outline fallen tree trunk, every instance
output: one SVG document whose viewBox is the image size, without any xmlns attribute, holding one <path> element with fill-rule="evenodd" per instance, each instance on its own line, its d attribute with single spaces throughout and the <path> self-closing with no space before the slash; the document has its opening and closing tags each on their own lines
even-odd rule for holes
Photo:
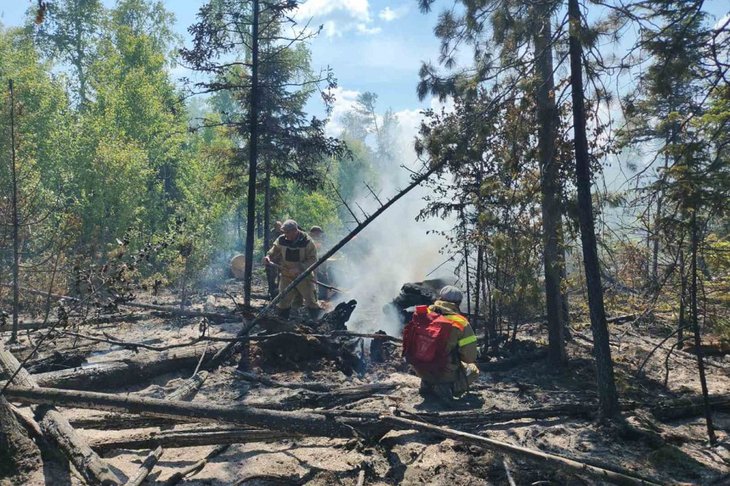
<svg viewBox="0 0 730 486">
<path fill-rule="evenodd" d="M 88 417 L 88 416 L 69 419 L 70 424 L 74 427 L 80 429 L 115 430 L 166 427 L 174 426 L 188 421 L 140 416 L 116 413 L 110 413 L 102 415 Z"/>
<path fill-rule="evenodd" d="M 34 378 L 39 386 L 71 389 L 90 390 L 108 388 L 119 388 L 127 385 L 140 383 L 144 380 L 170 372 L 195 368 L 206 347 L 203 345 L 194 347 L 174 349 L 164 353 L 138 353 L 134 358 L 123 361 L 104 362 L 84 368 L 77 368 L 34 375 Z M 215 346 L 209 344 L 207 352 L 211 355 L 218 350 Z"/>
<path fill-rule="evenodd" d="M 560 456 L 506 443 L 492 439 L 443 427 L 436 426 L 395 416 L 383 415 L 381 419 L 399 429 L 415 430 L 479 446 L 511 456 L 536 462 L 542 465 L 547 465 L 560 470 L 566 470 L 574 473 L 587 474 L 595 478 L 621 485 L 657 485 L 661 484 L 622 472 L 610 470 L 580 462 L 576 460 Z"/>
<path fill-rule="evenodd" d="M 181 309 L 177 307 L 162 306 L 158 305 L 133 302 L 120 302 L 116 304 L 122 306 L 138 308 L 160 312 L 180 317 L 199 317 L 208 319 L 215 322 L 237 322 L 241 320 L 241 315 L 231 314 L 224 314 L 186 309 Z M 246 317 L 253 317 L 249 313 Z"/>
<path fill-rule="evenodd" d="M 269 403 L 265 404 L 266 408 L 277 410 L 292 410 L 304 408 L 329 408 L 346 404 L 362 399 L 371 397 L 375 394 L 381 394 L 390 392 L 396 388 L 396 384 L 366 384 L 357 386 L 345 387 L 324 392 L 319 392 L 302 390 L 294 396 L 288 397 L 278 403 Z"/>
<path fill-rule="evenodd" d="M 84 429 L 123 430 L 122 429 L 156 427 L 173 426 L 181 422 L 176 420 L 172 420 L 137 416 L 128 414 L 121 414 L 113 413 L 95 417 L 81 417 L 70 421 L 73 426 Z M 208 376 L 208 372 L 204 371 L 200 371 L 180 385 L 177 389 L 165 397 L 165 400 L 176 400 L 185 401 L 192 400 Z"/>
<path fill-rule="evenodd" d="M 125 486 L 140 486 L 145 480 L 159 460 L 159 459 L 163 453 L 162 447 L 157 447 L 155 450 L 151 451 L 142 463 L 137 473 L 129 479 Z"/>
<path fill-rule="evenodd" d="M 149 314 L 142 314 L 136 313 L 134 314 L 123 314 L 117 315 L 101 316 L 89 319 L 70 317 L 68 326 L 71 327 L 122 322 L 135 322 L 151 318 Z M 20 322 L 18 326 L 18 330 L 36 330 L 49 328 L 60 325 L 59 321 L 38 321 Z M 7 332 L 11 331 L 11 325 L 4 326 L 0 325 L 0 332 Z"/>
<path fill-rule="evenodd" d="M 188 379 L 175 390 L 165 397 L 166 400 L 175 401 L 177 400 L 182 401 L 187 401 L 192 400 L 208 377 L 208 372 L 204 371 L 200 371 Z"/>
<path fill-rule="evenodd" d="M 407 413 L 410 415 L 426 422 L 438 425 L 469 426 L 478 426 L 523 419 L 539 419 L 555 417 L 571 417 L 591 419 L 595 415 L 596 405 L 592 403 L 581 403 L 534 409 L 485 412 L 479 410 L 444 412 L 431 412 Z M 180 420 L 119 414 L 113 414 L 102 417 L 83 417 L 70 421 L 75 427 L 86 429 L 110 429 L 119 430 L 139 428 L 160 427 L 179 424 L 185 422 Z M 357 418 L 369 421 L 374 421 L 378 419 L 380 413 L 343 410 L 320 411 L 312 410 L 311 413 L 327 415 L 337 415 L 347 418 Z M 631 410 L 637 408 L 635 403 L 627 403 L 622 405 L 622 410 Z M 266 403 L 264 408 L 271 408 L 271 404 Z M 256 409 L 257 404 L 248 404 Z"/>
<path fill-rule="evenodd" d="M 76 432 L 61 413 L 52 407 L 44 405 L 35 408 L 35 413 L 43 434 L 55 443 L 87 482 L 91 484 L 108 486 L 121 484 L 122 482 L 103 460 L 96 454 Z M 13 355 L 4 349 L 0 340 L 0 370 L 9 378 L 15 374 L 13 382 L 29 390 L 38 389 L 36 383 L 30 374 L 24 369 Z M 4 393 L 8 397 L 7 392 L 11 386 L 7 387 Z"/>
<path fill-rule="evenodd" d="M 593 419 L 597 411 L 597 403 L 574 403 L 550 407 L 521 410 L 498 411 L 484 412 L 480 410 L 470 411 L 436 412 L 420 412 L 416 414 L 410 414 L 426 422 L 441 425 L 478 426 L 523 419 L 541 419 L 555 417 L 568 417 Z M 621 406 L 622 410 L 631 410 L 636 408 L 636 403 L 626 403 Z"/>
<path fill-rule="evenodd" d="M 660 421 L 668 421 L 699 416 L 704 414 L 705 408 L 703 397 L 699 397 L 690 397 L 663 401 L 653 406 L 651 409 L 652 414 Z M 716 395 L 709 397 L 709 405 L 714 411 L 730 412 L 730 394 Z"/>
<path fill-rule="evenodd" d="M 200 426 L 193 429 L 150 432 L 131 432 L 127 434 L 110 437 L 103 437 L 91 440 L 90 446 L 101 454 L 118 449 L 150 449 L 160 446 L 166 448 L 190 447 L 212 445 L 235 444 L 251 442 L 272 441 L 301 436 L 300 435 L 284 431 L 274 431 L 250 427 L 208 427 Z"/>
<path fill-rule="evenodd" d="M 51 388 L 33 388 L 14 386 L 9 386 L 4 393 L 9 398 L 23 403 L 46 404 L 77 408 L 129 413 L 194 422 L 213 422 L 245 425 L 313 436 L 350 438 L 355 436 L 353 426 L 369 425 L 358 419 L 339 419 L 319 414 L 300 412 L 288 412 L 258 409 L 249 406 L 208 404 L 174 401 L 73 390 L 67 390 Z"/>
</svg>

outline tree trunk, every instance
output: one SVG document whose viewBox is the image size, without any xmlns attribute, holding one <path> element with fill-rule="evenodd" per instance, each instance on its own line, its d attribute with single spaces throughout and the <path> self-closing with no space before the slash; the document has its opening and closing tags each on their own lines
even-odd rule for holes
<svg viewBox="0 0 730 486">
<path fill-rule="evenodd" d="M 566 341 L 570 341 L 572 339 L 570 329 L 569 300 L 568 295 L 568 290 L 565 285 L 567 281 L 566 259 L 566 251 L 565 238 L 563 230 L 562 218 L 561 217 L 558 233 L 560 237 L 560 240 L 558 244 L 560 249 L 560 267 L 561 289 L 562 316 L 563 330 L 563 336 Z"/>
<path fill-rule="evenodd" d="M 581 15 L 578 0 L 568 0 L 568 8 L 570 32 L 569 50 L 570 54 L 572 95 L 573 107 L 577 187 L 578 197 L 578 211 L 589 305 L 594 344 L 593 350 L 596 361 L 597 383 L 599 399 L 599 406 L 602 417 L 613 418 L 620 414 L 616 389 L 603 299 L 603 295 L 593 217 L 591 190 L 591 172 L 586 130 L 586 123 L 582 72 Z"/>
<path fill-rule="evenodd" d="M 11 153 L 12 200 L 11 201 L 12 211 L 13 265 L 12 269 L 13 277 L 13 305 L 12 328 L 11 338 L 9 342 L 16 343 L 17 339 L 19 316 L 19 269 L 20 261 L 19 230 L 20 226 L 18 204 L 18 193 L 16 156 L 15 143 L 15 110 L 14 89 L 13 80 L 10 78 L 9 83 L 10 105 Z"/>
<path fill-rule="evenodd" d="M 693 396 L 661 401 L 651 408 L 651 412 L 653 416 L 662 421 L 669 421 L 700 416 L 706 413 L 706 404 L 709 402 L 713 409 L 727 413 L 730 412 L 730 393 L 723 395 L 714 395 L 710 396 L 706 399 L 704 395 L 698 396 Z"/>
<path fill-rule="evenodd" d="M 717 442 L 714 430 L 704 365 L 700 331 L 698 322 L 697 287 L 698 234 L 698 225 L 696 217 L 696 210 L 693 210 L 691 221 L 691 276 L 690 297 L 691 315 L 695 347 L 703 399 L 707 431 L 710 444 L 714 446 Z"/>
<path fill-rule="evenodd" d="M 272 245 L 271 236 L 272 227 L 271 220 L 271 160 L 267 157 L 265 161 L 264 197 L 264 217 L 263 252 L 266 253 Z"/>
<path fill-rule="evenodd" d="M 684 250 L 680 247 L 679 254 L 680 278 L 680 290 L 679 313 L 677 336 L 678 347 L 681 349 L 684 341 L 684 331 L 686 322 L 686 294 L 687 292 L 685 263 L 684 254 Z"/>
<path fill-rule="evenodd" d="M 560 239 L 559 232 L 561 215 L 560 200 L 561 189 L 559 168 L 555 147 L 557 136 L 557 110 L 555 104 L 552 51 L 551 8 L 548 2 L 537 2 L 536 6 L 539 25 L 534 34 L 536 72 L 538 85 L 536 94 L 538 127 L 538 156 L 540 160 L 543 230 L 545 289 L 548 329 L 549 359 L 552 365 L 560 365 L 566 361 L 562 314 Z"/>
<path fill-rule="evenodd" d="M 252 41 L 251 52 L 252 56 L 251 73 L 251 86 L 249 132 L 249 172 L 247 206 L 247 228 L 245 253 L 246 265 L 244 273 L 244 306 L 251 306 L 251 293 L 255 227 L 256 199 L 256 178 L 258 153 L 259 105 L 258 94 L 259 88 L 258 71 L 259 65 L 258 56 L 259 4 L 259 0 L 252 0 L 253 13 L 252 24 Z"/>
<path fill-rule="evenodd" d="M 477 260 L 475 274 L 475 291 L 474 293 L 475 299 L 474 322 L 471 323 L 476 334 L 478 329 L 480 316 L 480 305 L 483 303 L 480 301 L 481 293 L 482 266 L 483 250 L 482 245 L 478 245 L 477 250 Z M 486 333 L 486 329 L 484 329 L 485 335 Z"/>
<path fill-rule="evenodd" d="M 8 398 L 25 403 L 50 404 L 76 408 L 138 414 L 152 417 L 171 418 L 191 422 L 212 422 L 244 425 L 312 436 L 353 438 L 354 429 L 344 420 L 340 420 L 320 414 L 300 412 L 288 412 L 259 409 L 243 405 L 224 405 L 209 403 L 185 402 L 135 397 L 127 395 L 110 394 L 73 390 L 65 390 L 54 388 L 36 388 L 9 386 L 5 393 Z"/>
</svg>

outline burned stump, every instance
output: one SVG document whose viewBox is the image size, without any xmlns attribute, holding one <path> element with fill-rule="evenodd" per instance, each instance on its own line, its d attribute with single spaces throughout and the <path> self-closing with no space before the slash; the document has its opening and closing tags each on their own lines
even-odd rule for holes
<svg viewBox="0 0 730 486">
<path fill-rule="evenodd" d="M 350 318 L 356 307 L 357 301 L 353 299 L 347 302 L 341 302 L 331 311 L 320 318 L 316 326 L 319 331 L 343 331 L 347 330 L 346 324 Z"/>
<path fill-rule="evenodd" d="M 262 366 L 278 369 L 304 369 L 323 366 L 323 361 L 329 361 L 349 377 L 354 373 L 363 374 L 365 370 L 365 364 L 362 354 L 362 339 L 358 338 L 354 339 L 343 336 L 326 336 L 292 332 L 282 332 L 265 339 L 257 340 Z"/>
</svg>

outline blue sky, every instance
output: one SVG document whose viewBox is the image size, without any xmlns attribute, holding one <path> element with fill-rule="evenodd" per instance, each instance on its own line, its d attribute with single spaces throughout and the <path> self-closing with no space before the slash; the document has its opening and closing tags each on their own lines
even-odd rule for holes
<svg viewBox="0 0 730 486">
<path fill-rule="evenodd" d="M 416 95 L 419 68 L 422 61 L 435 60 L 438 56 L 438 42 L 433 33 L 438 12 L 452 3 L 443 1 L 435 3 L 433 12 L 427 15 L 419 12 L 416 0 L 302 0 L 298 16 L 303 22 L 311 18 L 311 27 L 323 26 L 323 32 L 311 42 L 314 69 L 331 66 L 339 83 L 338 100 L 334 114 L 335 119 L 349 108 L 359 92 L 372 91 L 379 96 L 378 108 L 381 112 L 390 107 L 398 114 L 403 125 L 416 126 L 420 109 L 435 105 L 431 100 L 419 101 Z M 184 40 L 188 40 L 187 27 L 194 23 L 197 10 L 207 0 L 163 0 L 166 7 L 175 14 L 177 20 L 175 28 Z M 22 24 L 25 10 L 36 4 L 36 0 L 0 0 L 0 22 L 9 26 Z M 705 9 L 718 19 L 729 13 L 728 0 L 708 0 L 705 4 Z M 317 103 L 310 103 L 310 110 L 317 115 L 323 115 L 322 109 Z M 178 77 L 188 74 L 177 68 L 172 74 Z M 337 135 L 337 127 L 333 126 L 330 134 Z M 110 7 L 115 0 L 103 0 Z M 593 15 L 600 15 L 594 8 Z"/>
<path fill-rule="evenodd" d="M 437 14 L 422 15 L 418 10 L 416 0 L 308 0 L 302 4 L 301 18 L 312 18 L 311 26 L 324 25 L 322 33 L 311 43 L 314 69 L 331 66 L 344 93 L 372 91 L 378 94 L 380 109 L 392 108 L 397 111 L 428 106 L 428 102 L 419 104 L 415 90 L 421 61 L 437 57 L 439 44 L 432 33 Z M 195 22 L 195 15 L 205 0 L 164 0 L 164 5 L 177 16 L 176 31 L 187 40 L 187 27 Z M 14 26 L 22 24 L 26 9 L 36 4 L 35 0 L 0 0 L 0 22 L 7 26 Z M 112 7 L 114 0 L 104 0 L 105 4 Z"/>
</svg>

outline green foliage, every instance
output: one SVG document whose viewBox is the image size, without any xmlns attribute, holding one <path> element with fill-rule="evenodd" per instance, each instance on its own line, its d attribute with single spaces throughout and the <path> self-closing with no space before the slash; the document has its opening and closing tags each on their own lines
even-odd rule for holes
<svg viewBox="0 0 730 486">
<path fill-rule="evenodd" d="M 29 30 L 34 30 L 34 38 L 40 48 L 50 59 L 61 62 L 64 66 L 72 68 L 74 83 L 74 88 L 80 105 L 84 104 L 89 100 L 87 67 L 96 59 L 97 54 L 96 50 L 107 12 L 100 0 L 59 0 L 47 3 L 43 22 L 35 23 L 35 19 L 28 18 Z"/>
<path fill-rule="evenodd" d="M 88 268 L 91 275 L 102 267 L 94 262 L 116 261 L 122 240 L 125 253 L 145 252 L 150 245 L 161 248 L 154 256 L 148 255 L 126 276 L 137 278 L 156 275 L 170 282 L 202 274 L 219 251 L 218 238 L 226 232 L 225 216 L 230 205 L 226 195 L 214 189 L 223 164 L 230 157 L 232 144 L 226 133 L 211 128 L 192 135 L 188 129 L 188 113 L 166 71 L 171 62 L 172 17 L 158 1 L 124 0 L 108 11 L 98 2 L 55 1 L 45 23 L 36 29 L 0 30 L 0 97 L 2 101 L 0 150 L 10 154 L 7 80 L 15 79 L 16 111 L 17 161 L 23 175 L 19 190 L 23 199 L 23 259 L 31 268 L 34 261 L 47 262 L 51 257 L 60 263 L 58 280 L 74 283 L 81 269 Z M 8 205 L 5 199 L 0 204 L 2 259 L 8 258 Z M 66 95 L 68 77 L 51 75 L 52 69 L 71 70 L 75 104 Z M 4 194 L 9 187 L 8 164 L 0 164 L 0 181 Z M 178 249 L 183 246 L 192 250 L 183 259 Z"/>
<path fill-rule="evenodd" d="M 286 186 L 285 196 L 282 201 L 282 205 L 276 214 L 281 214 L 283 218 L 291 218 L 296 220 L 303 228 L 307 229 L 313 225 L 317 225 L 327 229 L 334 233 L 338 232 L 341 228 L 341 223 L 337 211 L 336 202 L 321 192 L 315 192 L 309 191 L 295 183 L 289 182 Z"/>
<path fill-rule="evenodd" d="M 48 65 L 41 62 L 30 39 L 19 29 L 0 29 L 0 150 L 2 154 L 0 168 L 0 232 L 0 261 L 7 262 L 11 257 L 12 246 L 9 242 L 12 231 L 11 115 L 9 81 L 14 80 L 14 111 L 15 159 L 18 194 L 18 214 L 20 222 L 21 256 L 22 260 L 48 257 L 49 241 L 60 241 L 63 237 L 64 220 L 63 215 L 64 201 L 58 196 L 69 176 L 64 149 L 71 137 L 64 127 L 72 121 L 66 110 L 67 101 L 62 84 L 50 76 Z M 10 267 L 2 264 L 2 268 L 5 272 Z"/>
</svg>

